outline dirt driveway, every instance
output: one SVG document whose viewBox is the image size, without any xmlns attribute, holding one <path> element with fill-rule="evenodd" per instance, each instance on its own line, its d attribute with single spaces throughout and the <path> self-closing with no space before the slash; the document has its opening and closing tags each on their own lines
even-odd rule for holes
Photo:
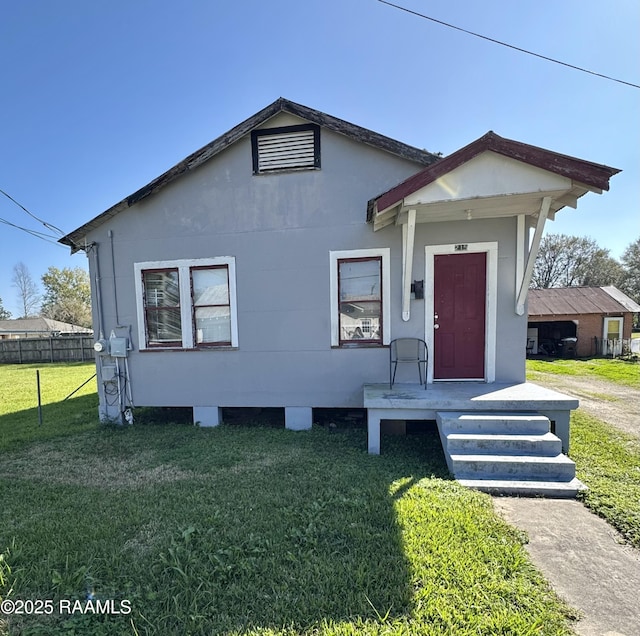
<svg viewBox="0 0 640 636">
<path fill-rule="evenodd" d="M 576 397 L 580 400 L 580 409 L 621 430 L 640 438 L 640 387 L 635 388 L 619 385 L 597 377 L 561 375 L 535 371 L 528 374 L 528 378 L 533 382 L 568 395 Z"/>
</svg>

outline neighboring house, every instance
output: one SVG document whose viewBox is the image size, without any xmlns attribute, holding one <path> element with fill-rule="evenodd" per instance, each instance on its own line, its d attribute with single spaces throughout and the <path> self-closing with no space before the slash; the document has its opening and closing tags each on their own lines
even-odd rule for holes
<svg viewBox="0 0 640 636">
<path fill-rule="evenodd" d="M 529 349 L 532 354 L 553 352 L 558 342 L 568 338 L 576 338 L 575 353 L 578 357 L 586 357 L 596 355 L 621 355 L 624 341 L 630 341 L 633 321 L 633 313 L 640 312 L 640 305 L 612 285 L 605 287 L 578 287 L 535 289 L 529 291 L 528 313 L 529 317 L 527 336 Z"/>
<path fill-rule="evenodd" d="M 219 424 L 221 407 L 284 407 L 287 428 L 311 428 L 313 407 L 367 407 L 369 414 L 369 451 L 379 452 L 380 421 L 396 403 L 400 419 L 433 419 L 444 407 L 546 409 L 553 417 L 564 444 L 568 446 L 568 410 L 578 403 L 556 393 L 545 402 L 539 388 L 499 393 L 501 401 L 470 401 L 469 392 L 494 395 L 504 387 L 525 386 L 526 296 L 545 221 L 589 191 L 601 193 L 618 170 L 488 134 L 444 159 L 313 109 L 280 99 L 196 152 L 147 185 L 60 240 L 74 251 L 84 250 L 89 258 L 95 329 L 99 334 L 98 380 L 101 417 L 119 417 L 128 405 L 193 407 L 194 419 L 204 425 Z M 388 382 L 390 340 L 407 336 L 425 339 L 429 348 L 428 391 L 421 390 L 409 407 L 390 398 Z M 451 390 L 459 391 L 459 401 L 423 402 Z M 398 382 L 414 381 L 415 369 L 406 365 L 398 372 Z M 409 397 L 412 385 L 399 384 L 399 396 Z M 367 387 L 377 386 L 381 393 L 367 395 Z M 411 292 L 414 281 L 425 296 Z"/>
<path fill-rule="evenodd" d="M 0 339 L 32 338 L 39 337 L 54 337 L 83 334 L 91 335 L 93 331 L 87 328 L 43 317 L 35 317 L 33 318 L 28 318 L 4 320 L 0 320 Z"/>
</svg>

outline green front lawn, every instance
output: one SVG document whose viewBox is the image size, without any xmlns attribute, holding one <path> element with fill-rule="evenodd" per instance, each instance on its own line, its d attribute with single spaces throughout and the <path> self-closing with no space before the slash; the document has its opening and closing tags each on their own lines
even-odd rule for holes
<svg viewBox="0 0 640 636">
<path fill-rule="evenodd" d="M 608 380 L 615 383 L 636 388 L 640 387 L 640 363 L 618 359 L 595 358 L 591 359 L 527 359 L 527 371 L 550 373 L 560 375 L 583 376 L 593 376 Z M 536 377 L 531 377 L 534 382 Z"/>
<path fill-rule="evenodd" d="M 7 634 L 166 635 L 209 634 L 358 634 L 569 634 L 571 614 L 534 569 L 523 546 L 524 536 L 495 516 L 490 497 L 461 487 L 448 477 L 437 433 L 384 438 L 381 457 L 367 455 L 365 430 L 321 429 L 298 433 L 281 429 L 224 425 L 213 430 L 174 424 L 138 424 L 128 428 L 101 427 L 79 397 L 77 412 L 72 401 L 48 406 L 58 419 L 35 429 L 24 403 L 0 417 L 0 598 L 18 600 L 78 600 L 86 605 L 86 599 L 130 601 L 132 612 L 126 615 L 64 614 L 12 617 L 3 626 Z M 7 369 L 0 367 L 1 386 Z"/>
</svg>

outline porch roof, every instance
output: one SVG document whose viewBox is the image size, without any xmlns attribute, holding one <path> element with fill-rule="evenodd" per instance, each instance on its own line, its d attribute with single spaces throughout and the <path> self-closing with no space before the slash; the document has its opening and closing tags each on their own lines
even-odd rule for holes
<svg viewBox="0 0 640 636">
<path fill-rule="evenodd" d="M 481 218 L 518 217 L 516 268 L 517 288 L 515 310 L 518 315 L 523 315 L 527 293 L 546 219 L 553 219 L 556 212 L 564 206 L 577 207 L 577 199 L 589 191 L 599 193 L 609 189 L 609 179 L 621 170 L 572 157 L 501 137 L 489 130 L 484 136 L 445 158 L 431 165 L 368 202 L 367 219 L 376 231 L 390 225 L 402 225 L 403 254 L 402 319 L 410 320 L 410 288 L 412 276 L 415 229 L 417 223 L 470 220 Z M 525 255 L 525 234 L 527 229 L 534 226 L 536 231 Z"/>
<path fill-rule="evenodd" d="M 375 231 L 392 224 L 406 224 L 409 210 L 416 210 L 415 223 L 522 215 L 538 216 L 544 198 L 549 196 L 548 218 L 552 219 L 556 211 L 565 206 L 577 207 L 577 199 L 589 191 L 599 193 L 609 189 L 609 179 L 620 170 L 500 137 L 491 130 L 482 137 L 445 158 L 431 165 L 368 202 L 367 221 L 373 223 Z"/>
</svg>

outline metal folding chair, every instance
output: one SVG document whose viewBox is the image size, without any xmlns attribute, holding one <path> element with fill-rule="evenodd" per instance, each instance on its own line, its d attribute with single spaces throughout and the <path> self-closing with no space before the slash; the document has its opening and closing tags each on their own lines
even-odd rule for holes
<svg viewBox="0 0 640 636">
<path fill-rule="evenodd" d="M 423 380 L 422 365 L 424 365 L 424 381 L 425 391 L 427 388 L 427 373 L 428 349 L 425 341 L 417 338 L 399 338 L 391 341 L 390 346 L 390 390 L 394 384 L 398 363 L 413 363 L 417 364 L 418 368 L 420 384 L 423 385 Z"/>
</svg>

